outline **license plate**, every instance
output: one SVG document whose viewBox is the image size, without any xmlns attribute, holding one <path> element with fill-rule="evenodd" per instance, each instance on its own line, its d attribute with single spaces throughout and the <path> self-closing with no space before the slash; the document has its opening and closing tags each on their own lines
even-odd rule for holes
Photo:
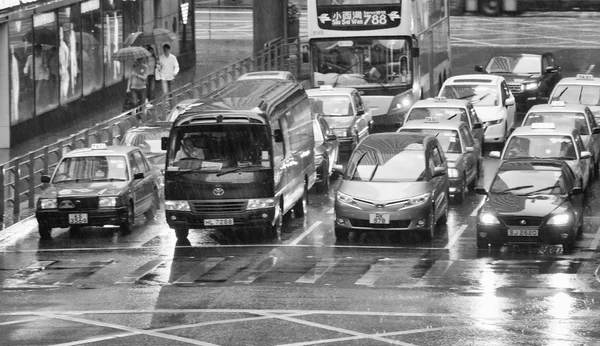
<svg viewBox="0 0 600 346">
<path fill-rule="evenodd" d="M 227 219 L 205 219 L 204 221 L 204 225 L 207 226 L 221 226 L 234 225 L 234 220 L 231 218 Z"/>
<path fill-rule="evenodd" d="M 390 222 L 390 217 L 388 213 L 371 213 L 370 216 L 370 223 L 373 224 L 389 224 Z"/>
<path fill-rule="evenodd" d="M 78 214 L 69 214 L 69 224 L 87 224 L 88 222 L 88 214 L 84 213 L 80 213 Z"/>
<path fill-rule="evenodd" d="M 536 229 L 509 229 L 508 232 L 508 236 L 512 236 L 531 237 L 537 237 L 538 235 L 538 230 Z"/>
</svg>

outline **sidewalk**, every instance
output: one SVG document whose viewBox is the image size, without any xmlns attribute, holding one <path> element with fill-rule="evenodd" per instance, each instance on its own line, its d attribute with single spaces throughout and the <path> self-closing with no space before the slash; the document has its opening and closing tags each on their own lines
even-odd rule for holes
<svg viewBox="0 0 600 346">
<path fill-rule="evenodd" d="M 81 118 L 79 121 L 66 124 L 64 130 L 57 132 L 48 133 L 45 135 L 32 138 L 9 149 L 0 149 L 0 163 L 5 163 L 17 157 L 25 155 L 31 151 L 53 143 L 63 138 L 65 138 L 75 133 L 89 128 L 98 123 L 114 117 L 122 113 L 122 109 L 125 99 L 125 93 L 121 97 L 108 99 L 103 104 L 98 106 L 86 116 Z M 178 88 L 188 83 L 190 83 L 204 76 L 206 70 L 197 65 L 196 66 L 181 72 L 176 78 L 174 84 L 174 88 Z M 156 87 L 158 96 L 161 92 L 161 87 L 159 83 Z"/>
</svg>

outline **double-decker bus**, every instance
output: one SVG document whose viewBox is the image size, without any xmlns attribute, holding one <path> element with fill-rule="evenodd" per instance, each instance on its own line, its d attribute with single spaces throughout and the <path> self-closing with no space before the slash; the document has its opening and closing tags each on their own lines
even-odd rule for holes
<svg viewBox="0 0 600 346">
<path fill-rule="evenodd" d="M 450 76 L 449 8 L 446 0 L 307 0 L 309 50 L 310 54 L 310 75 L 312 87 L 327 85 L 357 88 L 370 110 L 373 119 L 372 132 L 392 131 L 401 126 L 405 114 L 414 102 L 422 98 L 435 96 L 445 79 Z"/>
</svg>

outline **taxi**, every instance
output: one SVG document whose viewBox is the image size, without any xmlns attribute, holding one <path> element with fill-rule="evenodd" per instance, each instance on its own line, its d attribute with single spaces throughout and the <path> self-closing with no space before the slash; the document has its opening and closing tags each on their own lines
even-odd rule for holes
<svg viewBox="0 0 600 346">
<path fill-rule="evenodd" d="M 562 244 L 564 250 L 569 251 L 574 249 L 576 238 L 582 234 L 583 224 L 583 205 L 582 190 L 574 173 L 565 161 L 553 159 L 524 159 L 505 161 L 501 163 L 488 191 L 479 188 L 475 191 L 486 196 L 485 200 L 477 215 L 477 245 L 478 249 L 497 248 L 505 244 Z"/>
<path fill-rule="evenodd" d="M 560 159 L 566 161 L 581 183 L 582 187 L 586 193 L 591 185 L 590 173 L 591 169 L 591 153 L 586 150 L 578 130 L 572 128 L 558 127 L 553 123 L 535 123 L 530 126 L 523 126 L 515 129 L 509 138 L 503 152 L 495 151 L 490 152 L 490 157 L 499 158 L 502 160 L 519 159 L 544 158 L 549 159 Z"/>
<path fill-rule="evenodd" d="M 552 101 L 551 104 L 542 104 L 533 106 L 528 112 L 523 119 L 522 126 L 528 126 L 534 123 L 538 123 L 549 122 L 554 124 L 578 129 L 586 150 L 592 154 L 590 175 L 594 178 L 598 177 L 598 172 L 600 164 L 600 129 L 589 107 L 585 105 L 577 104 L 567 104 L 563 101 Z"/>
<path fill-rule="evenodd" d="M 423 234 L 429 239 L 433 238 L 438 224 L 446 224 L 448 212 L 448 188 L 447 161 L 440 144 L 435 136 L 419 133 L 373 133 L 358 145 L 350 158 L 337 192 L 334 204 L 335 216 L 335 238 L 342 240 L 347 238 L 350 231 L 390 231 L 398 233 L 413 231 Z M 340 165 L 336 165 L 336 170 L 340 169 Z"/>
<path fill-rule="evenodd" d="M 475 109 L 469 100 L 449 99 L 445 97 L 435 97 L 415 102 L 407 114 L 404 122 L 416 120 L 423 120 L 429 117 L 434 117 L 440 120 L 452 120 L 458 123 L 462 121 L 466 123 L 474 139 L 478 141 L 483 148 L 483 132 L 482 122 L 479 118 Z"/>
<path fill-rule="evenodd" d="M 588 106 L 596 118 L 600 120 L 600 79 L 590 74 L 578 74 L 574 77 L 569 77 L 561 79 L 556 85 L 549 96 L 549 102 L 556 101 L 562 101 L 568 104 L 582 104 Z"/>
<path fill-rule="evenodd" d="M 71 235 L 77 234 L 83 227 L 112 225 L 119 226 L 122 236 L 131 233 L 134 223 L 135 217 L 143 215 L 149 220 L 153 220 L 160 205 L 159 190 L 161 172 L 151 164 L 143 153 L 138 147 L 124 146 L 107 146 L 99 142 L 88 148 L 76 149 L 66 154 L 58 163 L 52 176 L 43 175 L 40 180 L 44 184 L 42 193 L 37 202 L 36 215 L 40 237 L 46 239 L 50 237 L 52 228 L 68 228 Z"/>
<path fill-rule="evenodd" d="M 347 158 L 359 142 L 369 135 L 372 124 L 372 119 L 368 108 L 365 104 L 357 90 L 353 88 L 334 88 L 330 85 L 324 85 L 317 89 L 313 89 L 305 90 L 308 96 L 311 104 L 311 109 L 316 116 L 323 116 L 337 137 L 339 142 L 339 150 L 340 156 Z"/>
<path fill-rule="evenodd" d="M 436 137 L 442 147 L 448 163 L 449 193 L 455 203 L 460 204 L 466 199 L 467 188 L 474 190 L 477 186 L 481 168 L 482 159 L 480 145 L 473 137 L 466 123 L 443 120 L 441 121 L 434 117 L 429 117 L 424 120 L 414 120 L 406 123 L 398 132 L 403 133 L 419 133 L 430 134 Z"/>
</svg>

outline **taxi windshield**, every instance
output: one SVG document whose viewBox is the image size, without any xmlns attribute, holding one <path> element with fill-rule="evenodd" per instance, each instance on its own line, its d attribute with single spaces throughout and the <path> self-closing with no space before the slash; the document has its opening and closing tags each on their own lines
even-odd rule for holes
<svg viewBox="0 0 600 346">
<path fill-rule="evenodd" d="M 543 170 L 530 169 L 526 170 L 513 170 L 499 171 L 491 186 L 490 193 L 495 194 L 530 195 L 535 194 L 544 194 L 561 195 L 566 193 L 566 188 L 564 179 L 560 170 Z"/>
<path fill-rule="evenodd" d="M 540 74 L 542 67 L 542 61 L 541 56 L 496 56 L 491 59 L 486 68 L 487 73 L 503 73 L 526 74 Z"/>
<path fill-rule="evenodd" d="M 129 176 L 126 160 L 124 156 L 89 156 L 87 157 L 67 157 L 61 161 L 56 170 L 53 178 L 52 183 L 92 181 L 127 181 Z"/>
<path fill-rule="evenodd" d="M 554 135 L 530 135 L 526 136 L 512 136 L 505 150 L 504 158 L 556 158 L 572 160 L 577 159 L 576 148 L 570 136 Z"/>
<path fill-rule="evenodd" d="M 440 95 L 441 96 L 451 99 L 456 99 L 469 100 L 475 106 L 497 106 L 499 103 L 498 91 L 495 85 L 462 84 L 461 84 L 457 85 L 446 85 L 443 89 Z"/>
<path fill-rule="evenodd" d="M 400 152 L 369 150 L 363 152 L 357 156 L 355 162 L 350 166 L 348 171 L 351 175 L 348 179 L 356 181 L 387 182 L 410 182 L 421 181 L 425 179 L 425 159 L 423 149 L 419 150 L 404 150 Z"/>
<path fill-rule="evenodd" d="M 407 129 L 401 129 L 401 132 L 408 132 L 430 134 L 435 136 L 440 144 L 442 148 L 445 153 L 461 153 L 462 151 L 460 140 L 458 133 L 458 131 L 454 130 L 423 129 L 422 129 L 405 128 Z"/>
<path fill-rule="evenodd" d="M 436 118 L 440 120 L 452 120 L 458 122 L 463 122 L 468 123 L 468 119 L 466 109 L 462 108 L 450 107 L 423 107 L 421 108 L 413 108 L 410 112 L 407 117 L 407 121 L 412 120 L 424 120 L 427 118 L 432 117 Z"/>
<path fill-rule="evenodd" d="M 323 96 L 311 96 L 309 100 L 310 100 L 311 107 L 313 114 L 317 115 L 332 116 L 353 116 L 354 114 L 350 97 L 346 95 L 327 95 Z"/>
<path fill-rule="evenodd" d="M 568 104 L 581 104 L 589 106 L 600 106 L 600 86 L 596 85 L 587 85 L 583 86 L 573 85 L 557 85 L 550 101 L 562 101 Z"/>
<path fill-rule="evenodd" d="M 527 115 L 526 119 L 523 126 L 529 126 L 534 123 L 553 123 L 557 126 L 565 126 L 570 128 L 574 128 L 578 129 L 581 135 L 589 135 L 587 124 L 583 113 L 577 113 L 573 112 L 569 113 L 565 112 L 535 112 Z"/>
</svg>

